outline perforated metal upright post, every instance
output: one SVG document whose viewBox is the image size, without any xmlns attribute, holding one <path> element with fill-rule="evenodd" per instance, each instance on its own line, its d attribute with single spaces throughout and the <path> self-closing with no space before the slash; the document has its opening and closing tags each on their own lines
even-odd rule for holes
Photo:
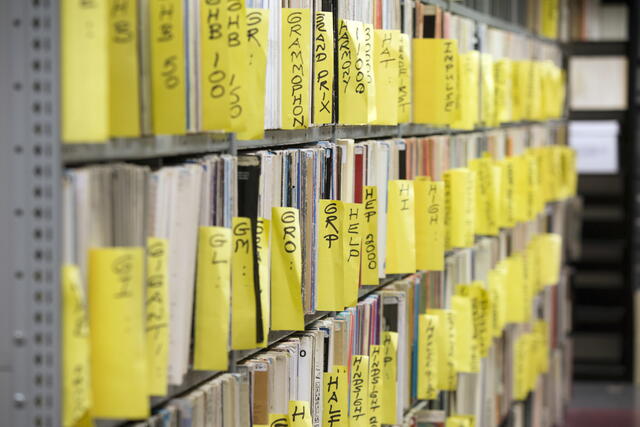
<svg viewBox="0 0 640 427">
<path fill-rule="evenodd" d="M 61 224 L 59 136 L 59 83 L 58 0 L 1 0 L 0 5 L 0 425 L 13 427 L 56 426 L 61 425 L 60 406 L 61 387 L 60 378 L 60 314 L 59 267 Z"/>
</svg>

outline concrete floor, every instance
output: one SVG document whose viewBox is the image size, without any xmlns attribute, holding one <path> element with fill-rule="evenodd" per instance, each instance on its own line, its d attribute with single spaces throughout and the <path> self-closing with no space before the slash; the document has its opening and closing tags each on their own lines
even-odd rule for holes
<svg viewBox="0 0 640 427">
<path fill-rule="evenodd" d="M 567 414 L 566 427 L 640 427 L 640 388 L 635 388 L 631 383 L 619 384 L 614 384 L 603 382 L 574 382 L 572 401 Z"/>
</svg>

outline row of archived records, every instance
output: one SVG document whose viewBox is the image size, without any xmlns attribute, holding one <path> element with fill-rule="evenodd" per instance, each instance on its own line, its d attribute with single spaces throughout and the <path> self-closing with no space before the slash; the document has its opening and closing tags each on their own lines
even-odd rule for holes
<svg viewBox="0 0 640 427">
<path fill-rule="evenodd" d="M 190 394 L 172 402 L 144 426 L 200 425 L 242 426 L 261 425 L 338 425 L 349 420 L 351 425 L 400 424 L 405 411 L 419 400 L 433 400 L 451 415 L 492 419 L 500 414 L 485 413 L 487 407 L 502 413 L 505 402 L 524 399 L 536 387 L 538 376 L 548 371 L 550 353 L 566 330 L 556 310 L 565 309 L 555 285 L 560 281 L 560 250 L 547 258 L 553 267 L 537 272 L 528 267 L 535 256 L 530 247 L 540 239 L 562 240 L 559 234 L 533 234 L 545 227 L 539 224 L 522 225 L 511 245 L 527 249 L 507 253 L 507 233 L 480 239 L 473 247 L 449 256 L 447 272 L 421 272 L 387 286 L 343 311 L 309 325 L 306 330 L 236 365 L 233 374 L 223 375 Z M 166 392 L 166 379 L 159 375 L 167 369 L 159 365 L 158 329 L 149 326 L 150 316 L 147 312 L 146 341 L 144 335 L 142 299 L 142 271 L 132 272 L 130 295 L 123 295 L 123 288 L 115 288 L 114 258 L 125 255 L 127 249 L 103 249 L 96 252 L 99 259 L 89 295 L 89 325 L 86 329 L 77 270 L 70 266 L 64 267 L 64 336 L 65 426 L 85 417 L 98 418 L 140 419 L 150 416 L 148 396 Z M 216 334 L 203 336 L 195 329 L 194 369 L 201 369 L 225 347 Z M 473 395 L 475 384 L 467 375 L 491 375 L 496 386 L 486 393 L 495 401 L 490 406 L 478 405 Z M 102 279 L 107 285 L 93 286 Z"/>
<path fill-rule="evenodd" d="M 542 120 L 562 117 L 565 94 L 565 76 L 554 53 L 548 54 L 544 45 L 495 29 L 486 30 L 488 36 L 476 38 L 476 23 L 434 8 L 416 7 L 413 29 L 413 2 L 396 1 L 383 8 L 381 1 L 343 7 L 335 2 L 237 0 L 226 2 L 163 0 L 149 2 L 134 0 L 101 1 L 88 2 L 66 2 L 62 12 L 62 135 L 65 142 L 98 142 L 116 138 L 217 131 L 236 132 L 240 139 L 263 139 L 265 129 L 299 129 L 333 123 L 349 125 L 415 123 L 466 129 L 524 120 Z"/>
</svg>

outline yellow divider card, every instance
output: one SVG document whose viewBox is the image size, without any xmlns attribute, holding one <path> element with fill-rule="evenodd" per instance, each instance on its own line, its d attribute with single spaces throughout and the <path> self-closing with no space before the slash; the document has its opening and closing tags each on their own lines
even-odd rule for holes
<svg viewBox="0 0 640 427">
<path fill-rule="evenodd" d="M 475 234 L 482 235 L 489 235 L 494 236 L 498 234 L 498 227 L 497 216 L 498 210 L 496 205 L 498 200 L 495 193 L 495 178 L 493 166 L 493 161 L 489 156 L 471 160 L 472 169 L 475 171 L 476 177 Z"/>
<path fill-rule="evenodd" d="M 368 415 L 369 425 L 380 426 L 384 408 L 383 393 L 383 374 L 384 352 L 382 345 L 371 345 L 369 348 L 369 371 L 368 394 Z"/>
<path fill-rule="evenodd" d="M 456 40 L 444 39 L 413 39 L 413 115 L 414 123 L 429 124 L 438 126 L 451 125 L 455 119 L 458 96 L 458 49 Z"/>
<path fill-rule="evenodd" d="M 313 424 L 312 419 L 311 411 L 309 402 L 305 401 L 289 401 L 288 409 L 289 411 L 288 415 L 289 417 L 289 425 L 293 427 L 312 427 Z"/>
<path fill-rule="evenodd" d="M 89 329 L 86 302 L 79 269 L 76 265 L 65 264 L 62 268 L 62 289 L 63 309 L 62 322 L 63 396 L 63 426 L 72 426 L 86 414 L 91 404 L 90 355 Z"/>
<path fill-rule="evenodd" d="M 269 414 L 269 427 L 289 427 L 290 425 L 289 414 Z"/>
<path fill-rule="evenodd" d="M 418 364 L 417 368 L 418 374 L 418 378 L 417 393 L 418 399 L 424 400 L 429 399 L 436 399 L 438 396 L 438 356 L 436 348 L 436 343 L 439 326 L 438 323 L 439 319 L 438 316 L 431 314 L 419 314 L 418 341 Z"/>
<path fill-rule="evenodd" d="M 362 427 L 369 426 L 368 407 L 369 357 L 360 355 L 352 355 L 351 375 L 350 410 L 350 427 Z"/>
<path fill-rule="evenodd" d="M 495 87 L 493 57 L 487 53 L 481 53 L 480 59 L 481 69 L 481 88 L 482 92 L 481 101 L 481 120 L 486 127 L 494 127 L 496 124 L 495 101 Z"/>
<path fill-rule="evenodd" d="M 415 191 L 416 233 L 416 266 L 418 270 L 444 271 L 445 238 L 445 186 L 443 181 L 433 182 L 421 179 L 414 180 Z"/>
<path fill-rule="evenodd" d="M 524 261 L 521 254 L 515 254 L 506 260 L 507 272 L 506 280 L 507 319 L 507 323 L 520 323 L 526 320 L 527 313 L 531 308 L 525 306 L 524 271 Z"/>
<path fill-rule="evenodd" d="M 194 332 L 194 370 L 227 370 L 229 366 L 228 358 L 230 325 L 230 305 L 232 250 L 232 238 L 230 229 L 222 227 L 199 227 L 196 286 Z"/>
<path fill-rule="evenodd" d="M 504 58 L 494 62 L 495 93 L 496 117 L 496 124 L 499 124 L 511 121 L 512 117 L 512 61 Z"/>
<path fill-rule="evenodd" d="M 445 239 L 447 248 L 463 248 L 472 246 L 474 237 L 475 195 L 475 191 L 474 178 L 472 173 L 467 167 L 447 170 L 444 175 L 446 204 L 445 208 L 446 216 Z"/>
<path fill-rule="evenodd" d="M 358 294 L 361 264 L 362 232 L 362 205 L 355 203 L 344 203 L 344 217 L 343 222 L 344 232 L 343 249 L 344 271 L 345 276 L 344 283 L 344 301 L 347 306 L 351 307 L 356 305 L 358 301 Z"/>
<path fill-rule="evenodd" d="M 515 199 L 516 197 L 515 170 L 516 165 L 514 157 L 507 157 L 501 161 L 502 189 L 501 227 L 510 228 L 515 227 L 516 219 Z"/>
<path fill-rule="evenodd" d="M 302 303 L 301 274 L 301 232 L 299 222 L 299 214 L 297 208 L 275 207 L 272 210 L 272 228 L 271 271 L 271 324 L 272 330 L 304 330 L 304 315 Z"/>
<path fill-rule="evenodd" d="M 282 129 L 302 129 L 308 127 L 310 118 L 310 81 L 311 71 L 310 67 L 311 55 L 311 9 L 294 9 L 282 8 Z"/>
<path fill-rule="evenodd" d="M 391 30 L 375 29 L 374 34 L 375 43 L 374 46 L 374 63 L 376 90 L 375 91 L 375 99 L 377 115 L 376 120 L 372 123 L 383 125 L 396 125 L 398 122 L 398 106 L 388 100 L 398 99 L 399 81 L 399 67 L 398 48 L 400 41 L 400 31 L 396 30 Z"/>
<path fill-rule="evenodd" d="M 227 28 L 227 36 L 229 60 L 229 89 L 230 93 L 228 110 L 231 118 L 231 131 L 242 134 L 246 128 L 248 104 L 254 100 L 249 101 L 249 96 L 261 96 L 257 93 L 250 94 L 247 90 L 248 88 L 249 73 L 248 68 L 248 34 L 247 30 L 245 0 L 227 0 L 227 17 L 228 21 Z M 251 73 L 256 73 L 259 71 L 252 68 Z"/>
<path fill-rule="evenodd" d="M 109 9 L 106 1 L 94 2 L 80 2 L 72 0 L 61 1 L 61 54 L 62 138 L 63 142 L 103 142 L 109 138 L 109 82 L 108 23 Z M 92 28 L 89 33 L 86 28 Z"/>
<path fill-rule="evenodd" d="M 349 425 L 349 415 L 348 411 L 349 393 L 349 382 L 345 368 L 341 369 L 335 365 L 332 373 L 327 372 L 323 373 L 323 412 L 322 423 L 323 427 L 340 426 Z"/>
<path fill-rule="evenodd" d="M 208 0 L 200 0 L 200 57 L 212 59 L 200 61 L 200 81 L 201 99 L 199 123 L 199 130 L 206 131 L 228 131 L 231 127 L 231 116 L 225 113 L 229 110 L 230 102 L 230 78 L 231 74 L 230 65 L 230 54 L 227 40 L 229 33 L 227 26 L 228 19 L 226 3 L 218 2 L 212 2 Z"/>
<path fill-rule="evenodd" d="M 135 0 L 108 1 L 110 6 L 109 21 L 109 57 L 108 62 L 110 79 L 109 84 L 109 101 L 110 135 L 114 137 L 139 137 L 141 132 L 140 107 L 140 74 L 138 50 L 139 41 L 138 26 L 138 6 Z"/>
<path fill-rule="evenodd" d="M 92 399 L 91 416 L 99 418 L 141 419 L 149 416 L 144 324 L 144 289 L 143 248 L 119 248 L 90 249 L 88 270 L 89 286 L 89 322 L 91 326 L 90 343 Z"/>
<path fill-rule="evenodd" d="M 361 274 L 361 281 L 363 285 L 379 285 L 378 250 L 378 195 L 377 186 L 363 186 L 362 221 L 362 251 Z"/>
<path fill-rule="evenodd" d="M 480 366 L 480 360 L 482 351 L 481 348 L 482 343 L 480 321 L 481 316 L 479 296 L 474 285 L 457 285 L 455 293 L 468 299 L 470 304 L 471 326 L 471 335 L 472 339 L 470 348 L 471 360 L 471 372 L 479 372 Z"/>
<path fill-rule="evenodd" d="M 234 217 L 232 221 L 232 309 L 231 317 L 232 321 L 231 328 L 232 337 L 231 342 L 232 350 L 243 350 L 256 348 L 257 344 L 256 339 L 257 334 L 256 315 L 256 299 L 254 281 L 254 247 L 250 218 Z"/>
<path fill-rule="evenodd" d="M 407 180 L 392 180 L 388 182 L 387 243 L 386 254 L 387 252 L 386 269 L 386 274 L 397 274 L 414 273 L 416 269 L 415 221 L 414 190 L 413 181 Z"/>
<path fill-rule="evenodd" d="M 518 121 L 532 119 L 532 98 L 538 95 L 531 92 L 533 87 L 531 79 L 532 69 L 532 61 L 528 60 L 513 61 L 513 112 L 512 117 L 513 121 Z"/>
<path fill-rule="evenodd" d="M 500 337 L 506 324 L 507 310 L 507 301 L 505 293 L 505 273 L 504 268 L 496 267 L 496 269 L 488 271 L 488 284 L 491 297 L 491 303 L 493 319 L 492 323 L 493 329 L 493 335 L 496 339 Z"/>
<path fill-rule="evenodd" d="M 452 309 L 428 309 L 426 314 L 437 316 L 438 322 L 435 338 L 435 346 L 437 366 L 437 386 L 439 390 L 454 391 L 457 387 L 457 373 L 455 357 L 456 332 L 455 327 L 455 315 Z"/>
<path fill-rule="evenodd" d="M 384 385 L 382 394 L 383 408 L 381 418 L 381 424 L 398 424 L 396 408 L 397 402 L 397 356 L 398 332 L 383 331 L 381 335 L 383 351 L 383 383 Z"/>
<path fill-rule="evenodd" d="M 473 324 L 471 302 L 470 298 L 454 294 L 451 298 L 451 304 L 454 315 L 456 336 L 455 349 L 455 365 L 458 372 L 473 372 L 472 354 L 473 352 Z"/>
<path fill-rule="evenodd" d="M 480 59 L 478 51 L 473 50 L 459 55 L 458 60 L 458 106 L 453 127 L 460 129 L 473 130 L 479 119 L 479 109 L 480 65 Z"/>
<path fill-rule="evenodd" d="M 364 27 L 361 22 L 346 20 L 340 20 L 338 30 L 338 79 L 339 123 L 353 125 L 364 124 L 368 122 L 368 111 L 367 107 L 368 97 L 365 78 L 363 56 Z"/>
<path fill-rule="evenodd" d="M 163 396 L 167 394 L 167 382 L 169 326 L 168 261 L 168 240 L 151 237 L 147 239 L 147 248 L 146 271 L 147 275 L 146 286 L 146 345 L 148 369 L 148 391 L 150 395 Z"/>
<path fill-rule="evenodd" d="M 321 199 L 319 203 L 318 242 L 318 290 L 317 309 L 323 311 L 342 311 L 346 305 L 344 297 L 345 281 L 345 266 L 343 261 L 344 231 L 343 227 L 344 207 L 342 201 L 326 200 Z"/>
<path fill-rule="evenodd" d="M 262 139 L 264 135 L 264 117 L 266 82 L 266 72 L 269 22 L 269 9 L 255 9 L 247 8 L 246 13 L 246 23 L 248 38 L 246 47 L 248 60 L 248 70 L 245 74 L 246 82 L 245 101 L 238 104 L 245 109 L 243 128 L 238 135 L 238 139 L 249 140 Z M 237 106 L 232 114 L 237 111 Z"/>
<path fill-rule="evenodd" d="M 333 14 L 330 12 L 315 11 L 314 32 L 314 74 L 313 85 L 314 89 L 313 110 L 313 124 L 328 124 L 333 123 L 333 93 L 334 71 L 334 63 Z"/>
<path fill-rule="evenodd" d="M 271 222 L 263 218 L 258 218 L 256 230 L 256 255 L 258 259 L 258 264 L 260 288 L 260 300 L 262 317 L 263 333 L 263 341 L 257 344 L 261 347 L 265 347 L 268 343 L 268 335 L 270 328 L 270 292 L 271 288 L 270 283 L 270 244 Z"/>
<path fill-rule="evenodd" d="M 373 25 L 369 23 L 362 23 L 363 34 L 364 36 L 362 45 L 362 49 L 358 52 L 362 61 L 365 80 L 365 88 L 367 96 L 367 123 L 374 123 L 377 117 L 375 68 L 374 61 L 374 46 L 375 42 Z M 359 62 L 355 62 L 357 71 L 359 67 Z"/>
<path fill-rule="evenodd" d="M 539 236 L 538 245 L 539 255 L 541 260 L 540 279 L 542 285 L 548 286 L 557 284 L 559 280 L 562 252 L 562 235 L 551 233 L 547 233 Z"/>
<path fill-rule="evenodd" d="M 399 73 L 398 82 L 398 102 L 397 107 L 398 111 L 397 115 L 398 123 L 410 123 L 412 115 L 412 98 L 413 94 L 411 76 L 410 72 L 412 60 L 411 55 L 411 41 L 408 34 L 401 33 L 398 47 L 398 69 Z"/>
<path fill-rule="evenodd" d="M 520 155 L 513 158 L 514 164 L 514 179 L 515 189 L 514 196 L 515 218 L 516 222 L 525 222 L 529 220 L 528 215 L 530 209 L 529 206 L 529 200 L 527 196 L 528 192 L 528 177 L 529 173 L 528 171 L 529 163 L 524 155 Z"/>
<path fill-rule="evenodd" d="M 184 0 L 165 0 L 163 1 L 153 1 L 149 3 L 150 12 L 150 30 L 152 101 L 152 122 L 154 134 L 185 134 L 187 125 L 186 120 L 186 71 L 184 33 Z"/>
</svg>

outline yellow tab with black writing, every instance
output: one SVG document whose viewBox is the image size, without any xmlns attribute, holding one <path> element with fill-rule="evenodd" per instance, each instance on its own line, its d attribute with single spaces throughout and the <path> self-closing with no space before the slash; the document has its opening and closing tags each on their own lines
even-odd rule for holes
<svg viewBox="0 0 640 427">
<path fill-rule="evenodd" d="M 488 272 L 488 283 L 491 302 L 491 306 L 493 319 L 492 324 L 492 333 L 493 337 L 498 338 L 501 336 L 506 322 L 507 302 L 505 292 L 505 274 L 504 269 L 499 267 Z"/>
<path fill-rule="evenodd" d="M 243 133 L 246 129 L 248 117 L 247 112 L 249 107 L 248 104 L 254 101 L 248 97 L 259 97 L 260 93 L 252 93 L 248 92 L 249 71 L 248 66 L 248 34 L 247 30 L 245 0 L 227 0 L 227 38 L 229 65 L 229 89 L 230 93 L 228 110 L 231 118 L 231 126 L 230 131 L 238 133 Z M 251 69 L 251 73 L 258 73 L 257 69 Z"/>
<path fill-rule="evenodd" d="M 528 214 L 530 210 L 529 204 L 529 200 L 527 196 L 528 192 L 528 181 L 529 171 L 528 173 L 529 164 L 525 156 L 526 155 L 520 155 L 513 158 L 514 164 L 514 200 L 515 218 L 516 222 L 524 222 L 528 221 Z"/>
<path fill-rule="evenodd" d="M 287 414 L 269 414 L 269 427 L 289 427 L 290 425 L 289 415 Z"/>
<path fill-rule="evenodd" d="M 153 1 L 149 3 L 152 95 L 152 122 L 154 134 L 183 134 L 187 131 L 186 114 L 186 62 L 184 36 L 184 0 L 166 0 L 164 1 Z"/>
<path fill-rule="evenodd" d="M 364 124 L 368 122 L 368 112 L 367 105 L 368 97 L 366 89 L 365 75 L 363 69 L 364 65 L 362 55 L 364 40 L 364 25 L 360 22 L 341 19 L 338 25 L 338 65 L 339 73 L 338 77 L 339 124 L 355 125 Z"/>
<path fill-rule="evenodd" d="M 515 226 L 516 220 L 516 209 L 515 205 L 516 193 L 515 174 L 516 162 L 513 157 L 507 157 L 500 162 L 502 181 L 502 189 L 501 218 L 501 226 L 507 228 L 511 228 Z"/>
<path fill-rule="evenodd" d="M 445 244 L 446 248 L 459 248 L 472 247 L 474 238 L 475 204 L 475 190 L 474 177 L 471 171 L 466 168 L 459 168 L 446 171 L 444 175 L 446 204 L 445 209 L 446 214 L 445 229 Z"/>
<path fill-rule="evenodd" d="M 414 273 L 416 269 L 415 221 L 414 190 L 413 181 L 407 180 L 392 180 L 388 182 L 387 245 L 386 251 L 387 257 L 385 270 L 387 274 L 399 274 Z"/>
<path fill-rule="evenodd" d="M 233 217 L 232 222 L 232 311 L 231 317 L 232 321 L 231 329 L 232 335 L 231 345 L 233 350 L 243 350 L 256 348 L 257 342 L 256 317 L 257 313 L 254 277 L 254 249 L 251 219 L 242 217 Z"/>
<path fill-rule="evenodd" d="M 264 135 L 265 102 L 266 82 L 266 70 L 268 51 L 269 9 L 256 9 L 246 8 L 247 43 L 246 47 L 248 63 L 244 77 L 246 82 L 246 90 L 240 93 L 244 98 L 237 101 L 236 107 L 232 106 L 231 114 L 235 116 L 238 112 L 238 106 L 244 109 L 239 118 L 244 118 L 242 128 L 238 130 L 238 139 L 249 140 L 262 139 Z"/>
<path fill-rule="evenodd" d="M 231 229 L 222 227 L 200 227 L 198 241 L 194 334 L 194 354 L 193 367 L 197 370 L 227 370 L 229 366 L 228 352 L 229 347 L 232 243 Z"/>
<path fill-rule="evenodd" d="M 375 42 L 374 35 L 374 26 L 370 23 L 362 23 L 363 39 L 359 53 L 359 60 L 362 60 L 366 95 L 367 95 L 367 123 L 374 123 L 377 118 L 376 78 L 374 66 L 374 46 Z M 358 70 L 358 62 L 356 62 L 356 70 Z M 356 79 L 358 78 L 358 74 L 356 74 Z"/>
<path fill-rule="evenodd" d="M 454 313 L 455 327 L 456 332 L 455 335 L 456 339 L 455 344 L 455 365 L 458 372 L 473 372 L 472 356 L 474 343 L 473 340 L 473 324 L 470 298 L 459 295 L 453 295 L 451 298 L 451 306 Z"/>
<path fill-rule="evenodd" d="M 417 398 L 423 400 L 438 398 L 438 354 L 436 348 L 436 343 L 439 326 L 439 320 L 438 316 L 431 314 L 419 314 L 418 341 L 418 361 L 417 370 L 418 374 L 417 393 Z"/>
<path fill-rule="evenodd" d="M 90 342 L 92 402 L 91 413 L 92 417 L 107 418 L 139 419 L 149 416 L 147 377 L 147 362 L 145 349 L 144 302 L 144 250 L 138 247 L 120 247 L 112 248 L 90 249 L 88 262 Z"/>
<path fill-rule="evenodd" d="M 136 137 L 141 135 L 140 98 L 140 71 L 138 49 L 139 42 L 138 23 L 138 6 L 136 0 L 109 0 L 109 58 L 108 62 L 109 70 L 109 102 L 110 136 L 115 137 Z"/>
<path fill-rule="evenodd" d="M 538 239 L 538 244 L 539 255 L 541 259 L 540 281 L 543 286 L 549 286 L 557 284 L 559 282 L 562 253 L 562 236 L 554 233 L 547 233 L 539 236 Z"/>
<path fill-rule="evenodd" d="M 89 326 L 88 322 L 86 302 L 79 269 L 76 265 L 65 264 L 62 268 L 62 348 L 63 370 L 63 426 L 72 426 L 87 413 L 91 405 L 90 356 Z"/>
<path fill-rule="evenodd" d="M 471 337 L 472 339 L 470 348 L 471 372 L 479 372 L 481 355 L 481 346 L 482 342 L 480 330 L 481 330 L 480 321 L 481 316 L 479 296 L 474 285 L 456 285 L 456 294 L 464 297 L 469 300 L 471 325 Z"/>
<path fill-rule="evenodd" d="M 455 119 L 453 123 L 454 128 L 466 130 L 473 130 L 479 119 L 480 58 L 478 51 L 474 50 L 458 55 L 458 104 Z"/>
<path fill-rule="evenodd" d="M 481 77 L 481 88 L 482 92 L 481 101 L 481 120 L 485 127 L 494 127 L 496 124 L 495 101 L 494 63 L 491 54 L 485 53 L 481 53 L 480 57 Z"/>
<path fill-rule="evenodd" d="M 344 234 L 343 224 L 344 208 L 342 201 L 326 200 L 320 199 L 319 204 L 318 241 L 318 269 L 317 309 L 323 311 L 342 311 L 346 305 L 344 297 L 345 279 L 345 267 L 343 258 Z"/>
<path fill-rule="evenodd" d="M 313 85 L 314 89 L 313 108 L 313 123 L 317 125 L 333 123 L 333 93 L 334 71 L 334 47 L 333 14 L 330 12 L 315 11 L 314 34 L 314 74 Z"/>
<path fill-rule="evenodd" d="M 345 276 L 344 281 L 344 301 L 348 307 L 352 307 L 356 305 L 358 301 L 358 295 L 360 276 L 360 271 L 362 240 L 362 205 L 357 203 L 344 203 L 343 232 L 344 237 L 343 242 L 343 252 L 344 272 Z"/>
<path fill-rule="evenodd" d="M 146 272 L 147 276 L 146 287 L 146 345 L 148 369 L 148 390 L 150 395 L 163 396 L 167 394 L 168 365 L 169 317 L 168 273 L 168 240 L 149 236 L 147 243 Z"/>
<path fill-rule="evenodd" d="M 311 55 L 311 10 L 304 8 L 282 8 L 282 15 L 282 124 L 281 129 L 302 129 L 307 128 L 310 122 L 310 81 L 311 71 L 310 67 Z"/>
<path fill-rule="evenodd" d="M 272 237 L 271 260 L 271 330 L 304 330 L 304 314 L 302 302 L 301 235 L 298 209 L 285 207 L 273 207 L 272 212 Z"/>
<path fill-rule="evenodd" d="M 526 120 L 531 118 L 531 102 L 532 98 L 531 89 L 531 68 L 532 62 L 529 60 L 521 60 L 512 62 L 513 94 L 513 102 L 512 117 L 513 121 L 519 121 Z"/>
<path fill-rule="evenodd" d="M 228 131 L 231 127 L 231 118 L 228 113 L 230 105 L 230 89 L 231 85 L 230 54 L 227 40 L 229 33 L 227 29 L 228 17 L 226 3 L 218 2 L 212 2 L 208 0 L 200 0 L 200 58 L 210 58 L 210 60 L 200 60 L 200 86 L 201 94 L 200 117 L 190 119 L 190 127 L 199 122 L 197 130 L 208 131 Z M 195 114 L 195 111 L 189 113 Z"/>
<path fill-rule="evenodd" d="M 497 208 L 496 203 L 499 199 L 495 193 L 495 178 L 493 164 L 493 160 L 487 156 L 472 160 L 471 164 L 476 176 L 475 234 L 482 235 L 489 235 L 494 236 L 498 234 Z"/>
<path fill-rule="evenodd" d="M 507 323 L 519 323 L 526 321 L 528 307 L 525 304 L 527 298 L 525 294 L 524 275 L 524 261 L 521 254 L 515 254 L 506 260 L 507 271 L 506 292 L 507 308 L 506 319 Z"/>
<path fill-rule="evenodd" d="M 495 94 L 496 116 L 496 124 L 500 124 L 512 121 L 512 62 L 510 59 L 502 58 L 494 63 Z"/>
<path fill-rule="evenodd" d="M 369 357 L 360 355 L 352 355 L 351 372 L 350 410 L 350 427 L 362 427 L 369 426 L 368 407 Z"/>
<path fill-rule="evenodd" d="M 455 353 L 456 336 L 455 323 L 455 315 L 452 309 L 428 309 L 426 314 L 435 315 L 438 319 L 438 327 L 436 331 L 435 344 L 437 364 L 437 386 L 439 390 L 454 391 L 457 387 L 457 375 Z"/>
<path fill-rule="evenodd" d="M 397 356 L 398 336 L 397 332 L 384 331 L 381 335 L 383 351 L 383 362 L 382 366 L 383 372 L 383 382 L 384 386 L 382 395 L 383 407 L 381 418 L 381 424 L 398 424 L 398 419 L 396 406 L 397 402 Z"/>
<path fill-rule="evenodd" d="M 368 394 L 368 413 L 369 425 L 379 426 L 381 423 L 381 419 L 384 409 L 383 393 L 384 388 L 383 377 L 384 350 L 382 345 L 370 345 L 369 350 L 369 371 Z"/>
<path fill-rule="evenodd" d="M 431 181 L 417 178 L 414 182 L 415 190 L 416 234 L 416 266 L 418 270 L 444 271 L 445 238 L 445 186 L 443 181 Z"/>
<path fill-rule="evenodd" d="M 349 426 L 349 420 L 348 406 L 349 396 L 349 382 L 345 367 L 334 366 L 333 372 L 327 372 L 323 373 L 323 389 L 322 399 L 323 405 L 323 412 L 322 423 L 323 427 L 340 426 Z"/>
<path fill-rule="evenodd" d="M 374 60 L 375 82 L 376 86 L 375 97 L 377 115 L 376 120 L 372 123 L 382 125 L 396 125 L 398 122 L 398 106 L 388 100 L 398 99 L 399 80 L 398 51 L 398 47 L 400 40 L 400 31 L 396 30 L 390 30 L 376 29 L 374 32 Z"/>
<path fill-rule="evenodd" d="M 268 336 L 270 328 L 270 293 L 271 289 L 270 282 L 270 244 L 271 222 L 263 218 L 258 218 L 256 230 L 256 254 L 258 261 L 260 292 L 260 301 L 262 317 L 263 333 L 263 341 L 257 344 L 261 347 L 266 347 L 268 344 Z"/>
<path fill-rule="evenodd" d="M 452 125 L 456 117 L 456 109 L 458 97 L 458 53 L 457 40 L 449 39 L 413 39 L 412 59 L 413 63 L 413 122 L 438 126 Z"/>
<path fill-rule="evenodd" d="M 59 4 L 62 24 L 60 31 L 61 45 L 61 103 L 62 111 L 61 132 L 62 140 L 69 143 L 104 142 L 109 138 L 109 113 L 110 109 L 109 96 L 110 71 L 109 66 L 109 6 L 107 1 L 93 2 L 64 1 Z"/>
<path fill-rule="evenodd" d="M 378 250 L 378 197 L 377 186 L 363 186 L 362 209 L 362 251 L 361 274 L 361 281 L 363 285 L 379 285 Z"/>
<path fill-rule="evenodd" d="M 309 402 L 305 401 L 289 401 L 288 409 L 289 411 L 288 415 L 289 419 L 290 426 L 295 427 L 312 427 L 313 424 L 311 411 Z"/>
<path fill-rule="evenodd" d="M 401 33 L 399 36 L 398 55 L 398 100 L 397 107 L 398 111 L 397 116 L 398 123 L 409 123 L 412 119 L 412 99 L 413 95 L 412 82 L 410 71 L 412 68 L 411 45 L 411 40 L 408 34 Z"/>
</svg>

